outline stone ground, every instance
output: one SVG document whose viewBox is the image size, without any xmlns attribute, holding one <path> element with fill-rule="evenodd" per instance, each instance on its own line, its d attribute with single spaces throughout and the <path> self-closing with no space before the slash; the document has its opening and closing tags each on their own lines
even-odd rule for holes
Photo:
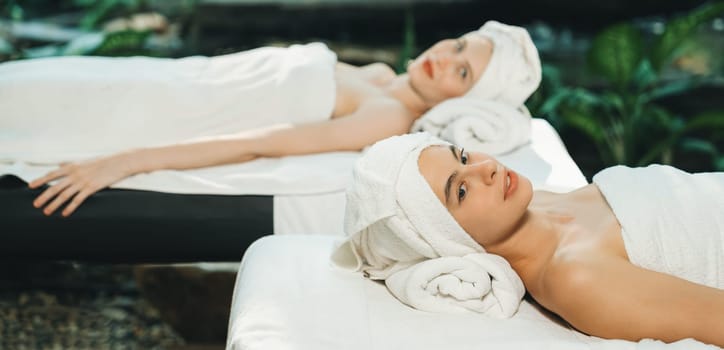
<svg viewBox="0 0 724 350">
<path fill-rule="evenodd" d="M 141 269 L 137 266 L 123 265 L 82 264 L 61 262 L 7 262 L 1 265 L 4 272 L 0 274 L 0 349 L 222 349 L 226 330 L 223 318 L 229 314 L 217 315 L 215 328 L 220 328 L 212 337 L 206 336 L 203 343 L 194 343 L 193 338 L 198 336 L 191 334 L 192 341 L 185 339 L 171 324 L 192 330 L 194 322 L 198 326 L 200 319 L 187 320 L 185 324 L 172 316 L 162 314 L 148 299 L 157 300 L 174 290 L 188 291 L 189 278 L 176 278 L 174 283 L 164 285 L 165 290 L 160 290 L 151 284 L 144 293 L 137 280 L 158 281 L 159 269 Z M 185 315 L 178 309 L 183 309 L 183 305 L 167 304 L 160 306 L 167 313 Z M 169 281 L 169 276 L 178 276 L 174 269 L 166 267 L 160 269 L 164 277 L 159 281 Z M 219 309 L 228 311 L 227 301 L 223 301 Z M 205 304 L 200 299 L 196 304 Z M 224 280 L 234 280 L 229 276 Z"/>
</svg>

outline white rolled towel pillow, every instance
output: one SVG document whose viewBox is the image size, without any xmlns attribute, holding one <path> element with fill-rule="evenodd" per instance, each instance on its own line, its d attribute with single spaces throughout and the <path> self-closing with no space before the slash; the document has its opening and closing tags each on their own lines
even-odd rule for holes
<svg viewBox="0 0 724 350">
<path fill-rule="evenodd" d="M 463 97 L 446 100 L 432 108 L 414 123 L 411 132 L 425 131 L 451 143 L 472 151 L 478 151 L 494 155 L 507 153 L 529 142 L 531 134 L 531 118 L 524 106 L 515 108 L 498 101 L 474 99 Z"/>
<path fill-rule="evenodd" d="M 475 312 L 498 318 L 507 318 L 515 314 L 525 291 L 522 281 L 512 270 L 506 260 L 499 256 L 485 253 L 476 253 L 460 257 L 451 256 L 425 260 L 403 270 L 398 271 L 387 278 L 385 282 L 391 293 L 400 301 L 418 310 L 439 313 Z"/>
</svg>

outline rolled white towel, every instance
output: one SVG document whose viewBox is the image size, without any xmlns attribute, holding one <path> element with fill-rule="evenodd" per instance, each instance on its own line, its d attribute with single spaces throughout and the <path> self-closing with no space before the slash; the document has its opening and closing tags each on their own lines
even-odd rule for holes
<svg viewBox="0 0 724 350">
<path fill-rule="evenodd" d="M 509 152 L 520 146 L 529 142 L 531 131 L 531 118 L 525 106 L 514 108 L 500 102 L 489 100 L 482 100 L 464 97 L 447 100 L 434 107 L 415 122 L 411 128 L 411 132 L 425 131 L 466 149 L 496 155 Z"/>
<path fill-rule="evenodd" d="M 403 270 L 397 271 L 384 281 L 392 294 L 403 303 L 422 311 L 446 313 L 475 312 L 498 318 L 511 317 L 517 310 L 525 291 L 522 281 L 512 270 L 506 260 L 499 256 L 485 253 L 476 253 L 458 257 L 442 257 L 423 261 Z"/>
</svg>

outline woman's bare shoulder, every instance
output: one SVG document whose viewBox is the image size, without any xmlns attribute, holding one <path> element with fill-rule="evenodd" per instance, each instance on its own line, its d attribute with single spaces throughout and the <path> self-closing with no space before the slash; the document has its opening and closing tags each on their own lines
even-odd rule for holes
<svg viewBox="0 0 724 350">
<path fill-rule="evenodd" d="M 379 85 L 383 85 L 388 83 L 397 76 L 392 68 L 386 64 L 378 62 L 361 67 L 361 68 L 366 74 L 372 83 Z"/>
<path fill-rule="evenodd" d="M 362 66 L 354 66 L 340 61 L 336 66 L 339 74 L 340 73 L 354 74 L 355 76 L 375 85 L 384 85 L 388 83 L 397 76 L 392 68 L 386 64 L 379 62 L 369 64 Z"/>
<path fill-rule="evenodd" d="M 592 253 L 584 251 L 566 251 L 554 255 L 542 269 L 537 279 L 537 288 L 530 293 L 542 304 L 551 309 L 559 309 L 560 304 L 567 303 L 572 295 L 577 295 L 595 286 L 600 281 L 596 278 L 620 257 L 598 253 Z"/>
</svg>

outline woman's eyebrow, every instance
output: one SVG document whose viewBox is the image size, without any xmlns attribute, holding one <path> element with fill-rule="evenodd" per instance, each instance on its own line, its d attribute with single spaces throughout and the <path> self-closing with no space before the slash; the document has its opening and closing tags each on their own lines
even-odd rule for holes
<svg viewBox="0 0 724 350">
<path fill-rule="evenodd" d="M 446 205 L 450 204 L 449 203 L 450 191 L 451 186 L 455 179 L 457 175 L 457 171 L 455 171 L 449 176 L 447 180 L 444 188 L 445 200 Z M 456 147 L 454 145 L 450 145 L 449 148 L 450 150 L 457 162 L 460 162 Z"/>
<path fill-rule="evenodd" d="M 465 37 L 461 37 L 459 40 L 461 41 L 462 50 L 460 51 L 464 51 L 467 47 L 467 39 L 466 41 Z"/>
<path fill-rule="evenodd" d="M 454 157 L 457 161 L 457 162 L 461 162 L 460 161 L 457 150 L 456 146 L 452 145 L 450 145 L 449 148 Z"/>
</svg>

